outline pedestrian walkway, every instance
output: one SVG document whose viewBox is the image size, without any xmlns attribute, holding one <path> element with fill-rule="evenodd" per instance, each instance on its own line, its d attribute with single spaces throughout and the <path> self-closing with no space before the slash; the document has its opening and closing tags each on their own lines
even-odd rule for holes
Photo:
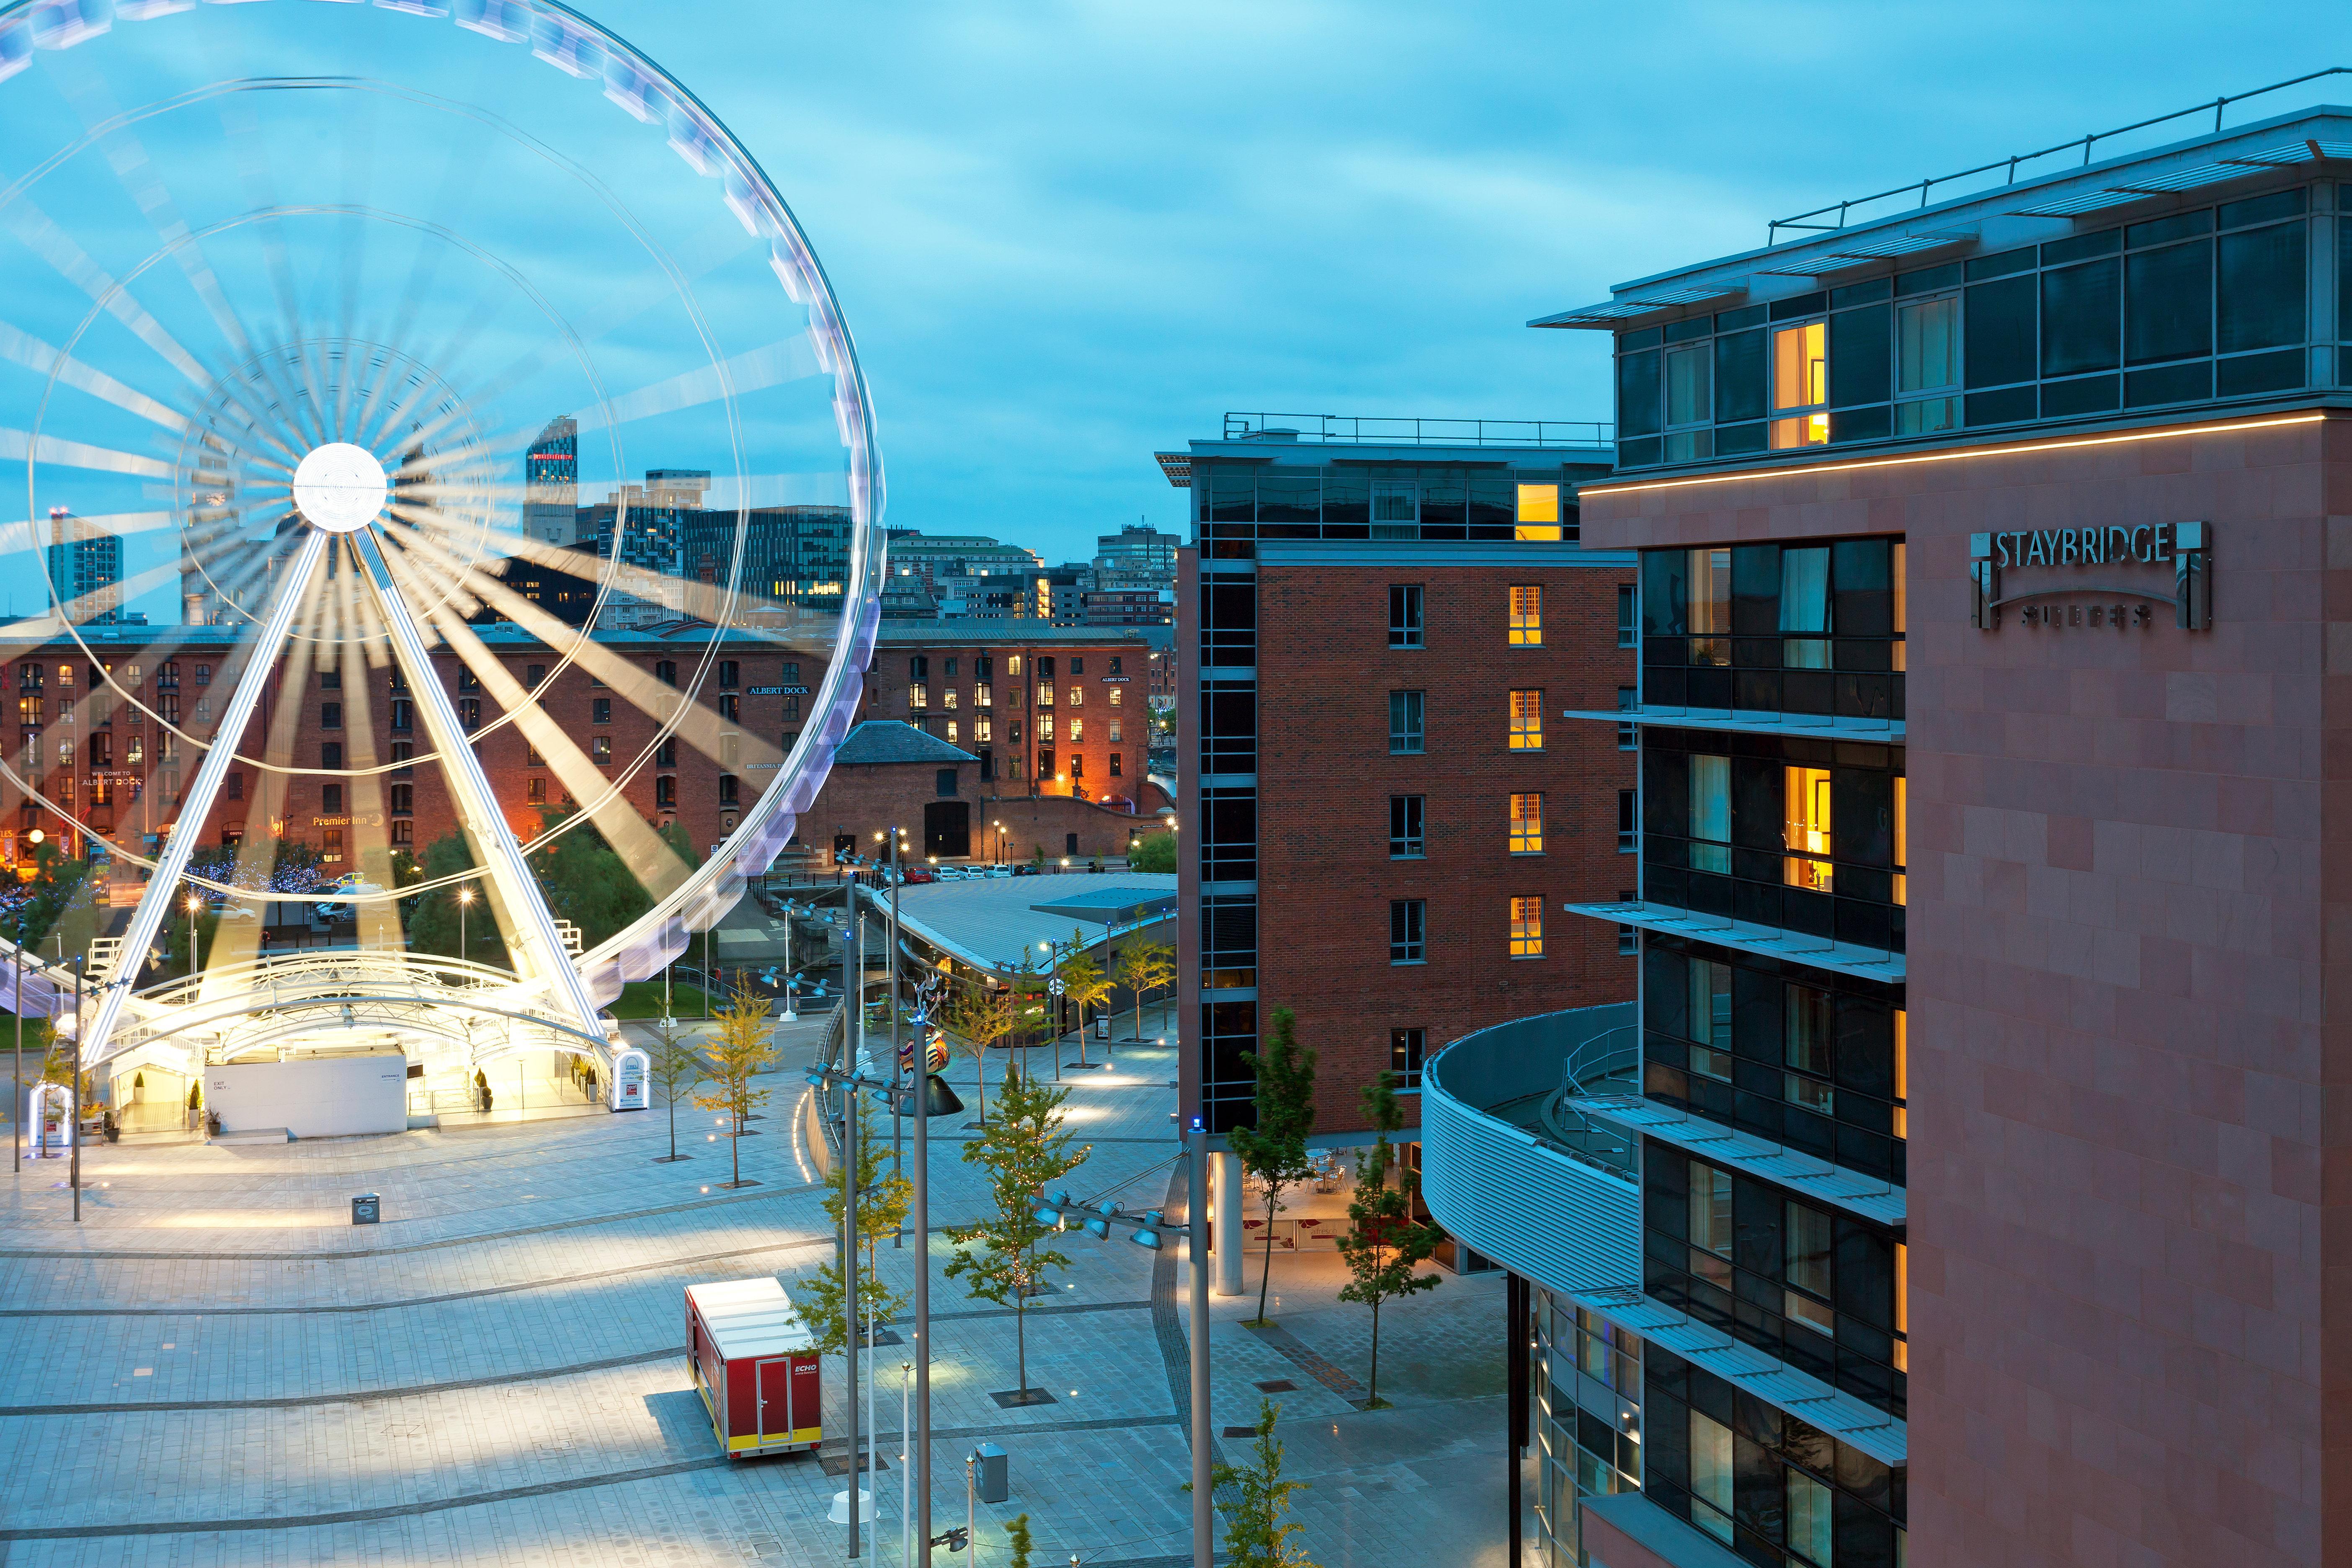
<svg viewBox="0 0 2352 1568">
<path fill-rule="evenodd" d="M 739 1463 L 720 1458 L 683 1361 L 681 1291 L 688 1282 L 773 1274 L 790 1288 L 833 1247 L 798 1110 L 824 1016 L 782 1026 L 782 1058 L 740 1161 L 751 1187 L 730 1191 L 723 1121 L 681 1104 L 678 1164 L 665 1163 L 670 1115 L 550 1105 L 383 1137 L 250 1145 L 129 1142 L 86 1150 L 83 1224 L 73 1224 L 61 1161 L 30 1163 L 0 1197 L 0 1554 L 19 1565 L 385 1563 L 665 1565 L 841 1561 L 845 1531 L 824 1521 L 838 1479 L 810 1456 Z M 932 1267 L 936 1529 L 962 1522 L 962 1455 L 985 1439 L 1013 1455 L 1013 1500 L 979 1509 L 982 1568 L 1004 1563 L 1003 1521 L 1029 1512 L 1043 1563 L 1180 1562 L 1189 1551 L 1182 1259 L 1075 1235 L 1062 1247 L 1075 1260 L 1028 1313 L 1029 1381 L 1054 1403 L 1005 1410 L 992 1395 L 1015 1386 L 1011 1317 L 939 1274 L 953 1247 L 937 1233 L 882 1252 L 882 1279 L 903 1293 L 919 1259 Z M 1362 1310 L 1337 1302 L 1338 1258 L 1276 1253 L 1267 1333 L 1244 1328 L 1256 1293 L 1214 1303 L 1212 1432 L 1246 1424 L 1275 1384 L 1310 1555 L 1325 1566 L 1423 1563 L 1439 1540 L 1448 1563 L 1501 1563 L 1501 1292 L 1494 1278 L 1457 1280 L 1384 1312 L 1383 1412 L 1356 1409 L 1369 1370 Z M 1176 1057 L 1149 1032 L 1103 1068 L 1062 1069 L 1073 1129 L 1094 1148 L 1073 1192 L 1181 1208 L 1171 1112 Z M 900 1343 L 875 1349 L 883 1547 L 862 1561 L 893 1564 L 900 1529 Z M 972 1217 L 986 1196 L 980 1171 L 961 1159 L 971 1114 L 934 1122 L 934 1226 Z M 840 1361 L 826 1363 L 829 1433 L 844 1432 Z M 947 1077 L 976 1110 L 979 1070 L 962 1056 Z M 352 1226 L 350 1197 L 380 1194 L 382 1224 Z"/>
</svg>

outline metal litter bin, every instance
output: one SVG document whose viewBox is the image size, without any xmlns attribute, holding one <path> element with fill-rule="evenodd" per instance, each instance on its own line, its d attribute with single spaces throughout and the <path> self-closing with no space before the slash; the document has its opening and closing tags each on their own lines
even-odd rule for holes
<svg viewBox="0 0 2352 1568">
<path fill-rule="evenodd" d="M 982 1502 L 1001 1503 L 1009 1500 L 1009 1462 L 1006 1451 L 992 1443 L 982 1443 L 974 1449 L 972 1457 L 975 1464 L 977 1496 Z"/>
<path fill-rule="evenodd" d="M 352 1200 L 352 1223 L 355 1226 L 380 1224 L 381 1194 L 371 1193 L 354 1196 Z"/>
</svg>

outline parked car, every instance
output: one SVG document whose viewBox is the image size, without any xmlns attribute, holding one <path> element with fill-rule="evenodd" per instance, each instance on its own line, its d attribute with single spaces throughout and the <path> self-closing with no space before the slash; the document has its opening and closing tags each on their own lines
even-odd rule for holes
<svg viewBox="0 0 2352 1568">
<path fill-rule="evenodd" d="M 936 882 L 939 879 L 929 868 L 922 866 L 910 866 L 904 868 L 901 880 L 904 885 L 910 885 Z"/>
</svg>

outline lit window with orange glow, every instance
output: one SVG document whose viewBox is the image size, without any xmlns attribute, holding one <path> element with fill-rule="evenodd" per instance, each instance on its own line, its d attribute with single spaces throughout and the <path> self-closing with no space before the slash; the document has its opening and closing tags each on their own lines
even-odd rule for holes
<svg viewBox="0 0 2352 1568">
<path fill-rule="evenodd" d="M 1543 851 L 1542 794 L 1514 794 L 1509 796 L 1509 852 L 1516 855 L 1539 854 Z"/>
<path fill-rule="evenodd" d="M 1542 691 L 1538 689 L 1514 689 L 1509 692 L 1509 722 L 1508 747 L 1514 750 L 1542 750 Z"/>
<path fill-rule="evenodd" d="M 1907 1012 L 1898 1008 L 1894 1014 L 1893 1053 L 1893 1133 L 1896 1138 L 1907 1140 Z"/>
<path fill-rule="evenodd" d="M 1825 407 L 1829 395 L 1826 362 L 1826 322 L 1818 321 L 1777 330 L 1772 333 L 1772 380 L 1774 416 L 1770 430 L 1770 445 L 1776 449 L 1827 443 L 1830 419 Z"/>
<path fill-rule="evenodd" d="M 1786 885 L 1826 892 L 1832 890 L 1832 776 L 1829 769 L 1789 766 L 1784 768 L 1785 809 L 1784 847 L 1792 852 L 1784 858 Z"/>
<path fill-rule="evenodd" d="M 1542 590 L 1540 585 L 1511 585 L 1508 590 L 1509 605 L 1508 633 L 1510 646 L 1540 646 L 1543 640 L 1542 625 Z"/>
<path fill-rule="evenodd" d="M 1513 897 L 1510 901 L 1510 956 L 1516 958 L 1542 956 L 1543 952 L 1543 900 L 1539 897 Z"/>
<path fill-rule="evenodd" d="M 1907 777 L 1897 774 L 1893 781 L 1893 826 L 1895 874 L 1893 878 L 1893 901 L 1899 906 L 1907 904 Z"/>
<path fill-rule="evenodd" d="M 1517 516 L 1516 539 L 1523 542 L 1559 541 L 1562 538 L 1560 485 L 1547 483 L 1517 485 Z"/>
</svg>

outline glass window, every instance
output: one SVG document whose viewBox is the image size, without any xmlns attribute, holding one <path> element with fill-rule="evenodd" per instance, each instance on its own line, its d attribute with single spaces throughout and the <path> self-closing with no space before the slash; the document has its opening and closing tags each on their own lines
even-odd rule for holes
<svg viewBox="0 0 2352 1568">
<path fill-rule="evenodd" d="M 1418 690 L 1400 690 L 1389 692 L 1390 718 L 1390 752 L 1393 754 L 1419 754 L 1424 752 L 1424 692 Z"/>
<path fill-rule="evenodd" d="M 1413 584 L 1389 584 L 1389 646 L 1393 648 L 1423 647 L 1424 585 Z"/>
<path fill-rule="evenodd" d="M 1425 901 L 1419 900 L 1391 900 L 1391 963 L 1423 963 L 1425 955 Z"/>
<path fill-rule="evenodd" d="M 1540 585 L 1511 585 L 1508 590 L 1509 614 L 1508 626 L 1510 646 L 1537 646 L 1542 644 L 1542 590 Z"/>
<path fill-rule="evenodd" d="M 1820 1568 L 1832 1568 L 1832 1494 L 1829 1487 L 1794 1468 L 1785 1470 L 1787 1480 L 1787 1510 L 1789 1544 L 1794 1552 Z"/>
<path fill-rule="evenodd" d="M 1732 969 L 1726 963 L 1694 959 L 1688 966 L 1689 1012 L 1687 1027 L 1693 1040 L 1692 1069 L 1727 1081 L 1732 1075 L 1731 1061 L 1733 1001 Z"/>
<path fill-rule="evenodd" d="M 1826 769 L 1790 765 L 1784 768 L 1784 795 L 1786 816 L 1784 847 L 1796 852 L 1786 857 L 1784 879 L 1787 885 L 1828 892 L 1832 887 L 1831 844 L 1832 773 Z"/>
<path fill-rule="evenodd" d="M 1668 351 L 1665 355 L 1665 420 L 1668 427 L 1710 423 L 1713 417 L 1712 376 L 1712 349 L 1704 343 Z"/>
<path fill-rule="evenodd" d="M 1371 486 L 1371 518 L 1375 524 L 1413 524 L 1419 521 L 1419 497 L 1417 481 L 1409 479 L 1375 479 Z"/>
<path fill-rule="evenodd" d="M 1509 952 L 1513 958 L 1541 956 L 1543 952 L 1543 900 L 1536 896 L 1514 896 L 1510 901 L 1510 931 Z"/>
<path fill-rule="evenodd" d="M 1729 1428 L 1695 1409 L 1690 1411 L 1690 1458 L 1693 1498 L 1692 1522 L 1724 1542 L 1729 1542 L 1733 1536 L 1731 1514 L 1733 1485 L 1732 1436 Z"/>
<path fill-rule="evenodd" d="M 1520 483 L 1517 487 L 1516 539 L 1519 541 L 1558 541 L 1561 539 L 1560 486 L 1549 483 Z"/>
<path fill-rule="evenodd" d="M 1419 795 L 1391 795 L 1390 800 L 1390 854 L 1391 858 L 1420 858 L 1426 852 L 1423 824 L 1425 797 Z"/>
<path fill-rule="evenodd" d="M 1963 321 L 1965 385 L 1971 388 L 2001 385 L 2035 379 L 2038 356 L 2036 325 L 2037 283 L 2032 275 L 2021 275 L 1974 285 L 1968 289 Z"/>
<path fill-rule="evenodd" d="M 1728 756 L 1693 752 L 1689 757 L 1688 812 L 1690 838 L 1689 858 L 1692 869 L 1721 875 L 1729 873 L 1730 802 Z"/>
<path fill-rule="evenodd" d="M 1733 578 L 1729 548 L 1711 548 L 1688 551 L 1687 626 L 1693 639 L 1688 658 L 1695 665 L 1728 666 L 1730 649 L 1725 637 L 1729 631 Z"/>
<path fill-rule="evenodd" d="M 1777 414 L 1827 404 L 1829 398 L 1826 322 L 1819 321 L 1775 330 L 1772 333 L 1771 382 L 1773 408 Z M 1825 412 L 1791 416 L 1777 416 L 1771 426 L 1771 447 L 1780 448 L 1823 443 L 1829 439 L 1829 417 Z"/>
<path fill-rule="evenodd" d="M 1827 1304 L 1832 1297 L 1832 1226 L 1829 1214 L 1800 1203 L 1788 1202 L 1783 1232 L 1785 1253 L 1784 1278 L 1790 1289 L 1784 1293 L 1786 1311 L 1790 1320 L 1826 1333 L 1835 1332 L 1835 1315 Z"/>
<path fill-rule="evenodd" d="M 1617 647 L 1633 647 L 1637 646 L 1636 586 L 1632 584 L 1617 584 Z"/>
<path fill-rule="evenodd" d="M 1778 628 L 1784 634 L 1783 664 L 1790 668 L 1827 669 L 1831 664 L 1830 547 L 1785 548 L 1781 552 Z"/>
<path fill-rule="evenodd" d="M 1542 795 L 1538 794 L 1514 794 L 1509 796 L 1509 851 L 1514 854 L 1538 854 L 1543 850 Z"/>
<path fill-rule="evenodd" d="M 1513 750 L 1541 750 L 1543 743 L 1542 719 L 1542 690 L 1537 689 L 1514 689 L 1509 692 L 1509 711 L 1508 747 Z"/>
<path fill-rule="evenodd" d="M 1390 1069 L 1395 1076 L 1397 1090 L 1418 1089 L 1421 1086 L 1425 1050 L 1425 1030 L 1422 1028 L 1392 1028 Z"/>
<path fill-rule="evenodd" d="M 2041 276 L 2041 373 L 2046 376 L 2061 376 L 2118 367 L 2120 349 L 2121 267 L 2117 258 L 2110 258 L 2077 266 L 2044 271 Z"/>
<path fill-rule="evenodd" d="M 1654 351 L 1622 355 L 1618 362 L 1618 433 L 1620 437 L 1654 435 L 1660 430 L 1660 353 Z"/>
<path fill-rule="evenodd" d="M 2202 240 L 2134 254 L 2126 258 L 2126 363 L 2136 364 L 2206 354 L 2211 353 L 2212 242 Z"/>
<path fill-rule="evenodd" d="M 1720 335 L 1714 342 L 1715 371 L 1715 414 L 1718 424 L 1760 419 L 1767 410 L 1767 334 L 1762 329 Z"/>
<path fill-rule="evenodd" d="M 2303 343 L 2305 336 L 2305 226 L 2296 222 L 2226 235 L 2218 241 L 2218 350 L 2221 353 Z"/>
</svg>

